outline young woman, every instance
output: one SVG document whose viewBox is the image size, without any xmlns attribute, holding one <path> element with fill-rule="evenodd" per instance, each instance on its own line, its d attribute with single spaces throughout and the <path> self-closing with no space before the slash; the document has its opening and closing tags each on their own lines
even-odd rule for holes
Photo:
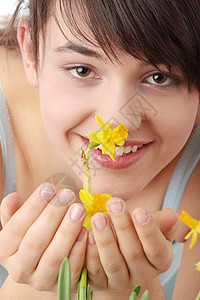
<svg viewBox="0 0 200 300">
<path fill-rule="evenodd" d="M 15 39 L 8 38 L 8 33 L 14 33 L 12 28 L 2 34 L 0 83 L 2 88 L 2 102 L 4 122 L 1 126 L 2 142 L 6 130 L 11 131 L 10 148 L 1 143 L 1 184 L 2 198 L 1 213 L 3 229 L 0 234 L 0 261 L 10 274 L 1 289 L 1 299 L 15 298 L 24 299 L 56 299 L 57 278 L 60 264 L 65 256 L 69 256 L 72 268 L 72 287 L 75 292 L 82 265 L 86 263 L 89 278 L 94 294 L 94 299 L 127 299 L 133 287 L 137 284 L 150 291 L 150 299 L 192 299 L 198 294 L 200 276 L 193 266 L 198 259 L 198 245 L 189 253 L 187 244 L 182 247 L 188 229 L 180 223 L 175 233 L 177 215 L 173 210 L 163 209 L 170 206 L 180 213 L 184 208 L 195 218 L 200 219 L 199 187 L 198 182 L 200 167 L 198 163 L 200 70 L 198 63 L 200 48 L 200 25 L 199 18 L 200 6 L 198 1 L 139 1 L 128 0 L 124 1 L 35 1 L 29 0 L 27 16 L 19 19 L 17 37 L 21 51 L 4 49 L 15 45 Z M 117 160 L 113 161 L 95 148 L 91 159 L 92 169 L 92 193 L 110 193 L 113 197 L 107 204 L 110 220 L 105 214 L 97 213 L 92 217 L 92 230 L 88 234 L 82 226 L 86 211 L 72 190 L 77 191 L 81 188 L 82 173 L 79 150 L 88 145 L 90 133 L 98 129 L 95 114 L 115 126 L 122 123 L 128 128 L 129 134 L 124 147 L 119 149 Z M 67 189 L 56 190 L 55 186 L 45 182 L 48 177 L 63 172 L 73 184 L 66 182 Z M 14 26 L 25 1 L 20 1 L 12 22 Z M 176 240 L 174 244 L 175 258 L 172 264 L 172 240 Z M 5 129 L 8 121 L 7 108 L 10 116 L 11 128 Z M 169 268 L 173 264 L 163 278 L 157 276 Z M 16 167 L 16 182 L 11 170 Z M 11 165 L 14 151 L 16 164 Z M 26 79 L 22 66 L 22 56 Z M 12 153 L 6 156 L 5 150 Z M 172 296 L 174 281 L 175 288 Z"/>
</svg>

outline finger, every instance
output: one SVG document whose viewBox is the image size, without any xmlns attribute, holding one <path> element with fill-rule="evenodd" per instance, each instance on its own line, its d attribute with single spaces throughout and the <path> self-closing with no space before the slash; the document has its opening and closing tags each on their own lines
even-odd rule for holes
<svg viewBox="0 0 200 300">
<path fill-rule="evenodd" d="M 22 240 L 26 232 L 32 224 L 38 217 L 42 212 L 49 202 L 53 197 L 56 192 L 54 187 L 49 183 L 45 183 L 37 188 L 21 208 L 19 208 L 10 220 L 6 225 L 4 229 L 0 233 L 0 240 L 2 241 L 1 254 L 1 258 L 10 256 L 17 251 Z"/>
<path fill-rule="evenodd" d="M 94 237 L 92 230 L 90 230 L 88 234 L 88 240 L 86 256 L 86 260 L 85 262 L 88 273 L 89 284 L 90 284 L 92 290 L 105 289 L 107 286 L 107 277 L 105 273 L 101 264 L 99 255 Z"/>
<path fill-rule="evenodd" d="M 11 193 L 2 200 L 1 207 L 1 222 L 3 227 L 5 227 L 5 226 L 10 219 L 14 214 L 24 203 L 24 201 L 19 194 L 15 193 Z"/>
<path fill-rule="evenodd" d="M 100 258 L 101 263 L 108 278 L 108 284 L 109 288 L 114 289 L 119 289 L 122 285 L 126 285 L 129 277 L 128 271 L 123 256 L 122 256 L 118 246 L 109 222 L 109 219 L 107 215 L 103 213 L 97 213 L 92 217 L 91 222 L 93 231 L 98 250 Z"/>
<path fill-rule="evenodd" d="M 76 203 L 71 206 L 56 231 L 52 240 L 52 235 L 49 234 L 49 239 L 50 243 L 46 248 L 42 256 L 40 254 L 40 250 L 38 247 L 38 256 L 36 260 L 40 260 L 33 276 L 33 283 L 36 278 L 38 282 L 44 282 L 45 277 L 45 282 L 46 288 L 50 287 L 56 284 L 59 270 L 61 264 L 64 258 L 69 256 L 71 250 L 76 240 L 80 233 L 84 219 L 86 215 L 86 211 L 84 206 Z M 80 266 L 80 262 L 85 259 L 82 256 L 82 259 L 78 258 L 79 262 L 77 261 L 75 266 L 72 265 L 72 270 L 78 265 Z M 77 272 L 73 270 L 76 274 L 72 276 L 77 276 Z"/>
<path fill-rule="evenodd" d="M 85 260 L 86 249 L 88 234 L 87 229 L 84 227 L 82 227 L 82 228 L 68 256 L 70 262 L 71 270 L 71 290 L 75 292 L 77 288 L 77 284 L 80 277 L 81 273 Z"/>
<path fill-rule="evenodd" d="M 157 213 L 156 214 L 156 218 L 154 214 L 153 215 L 162 233 L 164 234 L 165 238 L 171 242 L 173 242 L 177 228 L 178 216 L 177 212 L 170 208 L 167 208 Z"/>
<path fill-rule="evenodd" d="M 14 270 L 14 274 L 10 270 L 10 276 L 18 282 L 24 282 L 29 275 L 33 272 L 37 265 L 43 253 L 48 246 L 51 242 L 54 235 L 71 203 L 75 201 L 75 195 L 73 192 L 69 194 L 67 189 L 63 189 L 57 194 L 53 200 L 54 205 L 47 205 L 34 223 L 30 227 L 25 234 L 18 250 L 10 259 L 8 265 L 15 265 L 16 270 Z M 54 252 L 55 258 L 57 259 Z M 64 204 L 61 206 L 59 205 Z"/>
<path fill-rule="evenodd" d="M 108 211 L 117 236 L 118 243 L 121 253 L 122 253 L 128 267 L 129 272 L 131 277 L 136 281 L 139 276 L 140 278 L 140 270 L 146 270 L 146 274 L 149 267 L 149 263 L 146 258 L 142 245 L 139 239 L 132 220 L 125 203 L 122 199 L 118 198 L 111 198 L 107 203 L 107 209 Z"/>
<path fill-rule="evenodd" d="M 138 208 L 133 211 L 132 216 L 135 227 L 138 235 L 143 247 L 145 253 L 150 263 L 160 272 L 167 271 L 170 266 L 173 259 L 173 253 L 172 244 L 165 237 L 160 230 L 160 229 L 151 214 L 146 210 L 142 208 Z"/>
</svg>

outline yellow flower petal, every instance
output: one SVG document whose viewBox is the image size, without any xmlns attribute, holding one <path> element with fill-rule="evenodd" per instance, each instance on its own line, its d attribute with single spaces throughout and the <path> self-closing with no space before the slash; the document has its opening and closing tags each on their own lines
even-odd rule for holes
<svg viewBox="0 0 200 300">
<path fill-rule="evenodd" d="M 119 146 L 123 146 L 125 143 L 125 141 L 123 140 L 120 141 L 115 143 Z"/>
<path fill-rule="evenodd" d="M 111 144 L 107 152 L 113 161 L 114 159 L 115 161 L 116 155 L 116 148 L 114 144 Z"/>
<path fill-rule="evenodd" d="M 122 124 L 120 125 L 114 129 L 112 131 L 112 135 L 111 140 L 116 143 L 117 142 L 122 140 L 128 137 L 128 129 Z"/>
<path fill-rule="evenodd" d="M 102 119 L 98 116 L 95 116 L 95 118 L 99 125 L 102 130 L 104 126 L 104 123 Z"/>
<path fill-rule="evenodd" d="M 95 131 L 97 132 L 94 132 L 89 135 L 89 139 L 94 142 L 100 144 L 102 144 L 104 140 L 103 133 L 104 132 L 99 131 Z"/>
<path fill-rule="evenodd" d="M 91 214 L 87 214 L 89 215 L 86 215 L 86 217 L 83 223 L 83 226 L 87 228 L 87 230 L 90 230 L 92 228 L 91 223 L 91 216 L 92 218 Z"/>
<path fill-rule="evenodd" d="M 182 211 L 182 213 L 179 218 L 179 220 L 180 220 L 186 224 L 186 225 L 192 229 L 194 229 L 198 226 L 199 222 L 195 219 L 190 216 L 186 211 Z"/>
<path fill-rule="evenodd" d="M 102 144 L 102 153 L 104 154 L 108 154 L 114 161 L 116 157 L 116 148 L 115 143 L 119 146 L 123 146 L 124 144 L 124 139 L 128 137 L 128 129 L 122 124 L 113 129 L 112 128 L 111 124 L 108 122 L 104 123 L 102 119 L 97 116 L 95 117 L 102 131 L 98 131 L 94 132 L 89 135 L 89 139 L 96 143 L 101 144 Z"/>
<path fill-rule="evenodd" d="M 182 211 L 182 215 L 178 218 L 187 225 L 191 230 L 185 237 L 186 241 L 192 235 L 191 243 L 190 244 L 189 248 L 191 249 L 194 245 L 196 242 L 198 235 L 200 232 L 200 221 L 198 221 L 190 216 L 186 211 Z"/>
<path fill-rule="evenodd" d="M 82 202 L 85 206 L 90 207 L 92 204 L 93 198 L 92 194 L 87 191 L 83 189 L 82 188 L 79 192 L 79 196 Z"/>
<path fill-rule="evenodd" d="M 200 272 L 200 260 L 199 262 L 195 264 L 197 270 Z"/>
<path fill-rule="evenodd" d="M 191 249 L 193 247 L 196 242 L 198 234 L 196 231 L 193 231 L 193 233 L 191 241 L 189 248 Z"/>
<path fill-rule="evenodd" d="M 83 226 L 85 226 L 88 230 L 92 228 L 91 225 L 91 219 L 94 214 L 98 212 L 103 212 L 107 214 L 108 214 L 106 206 L 107 201 L 112 197 L 110 194 L 100 194 L 102 193 L 92 195 L 88 192 L 84 190 L 81 190 L 79 193 L 81 201 L 86 205 L 87 204 L 86 208 L 87 212 L 87 215 L 84 221 Z"/>
<path fill-rule="evenodd" d="M 185 236 L 185 240 L 189 239 L 192 234 L 192 230 Z"/>
</svg>

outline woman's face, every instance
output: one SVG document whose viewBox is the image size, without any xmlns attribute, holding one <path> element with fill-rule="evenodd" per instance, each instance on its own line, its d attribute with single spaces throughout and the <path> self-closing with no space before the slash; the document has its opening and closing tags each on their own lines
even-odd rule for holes
<svg viewBox="0 0 200 300">
<path fill-rule="evenodd" d="M 80 149 L 89 144 L 88 135 L 92 132 L 100 129 L 94 117 L 99 115 L 105 122 L 109 121 L 114 127 L 123 124 L 128 128 L 129 134 L 124 147 L 125 152 L 134 151 L 127 154 L 121 154 L 114 163 L 99 150 L 94 151 L 90 160 L 92 177 L 92 193 L 108 192 L 115 196 L 121 196 L 126 200 L 140 191 L 163 169 L 171 162 L 181 150 L 187 141 L 193 128 L 199 105 L 199 96 L 196 90 L 189 92 L 180 72 L 172 72 L 172 78 L 165 67 L 159 66 L 163 74 L 150 64 L 136 59 L 119 52 L 118 57 L 120 61 L 111 62 L 100 48 L 96 47 L 82 39 L 77 39 L 64 27 L 65 34 L 73 44 L 66 40 L 53 18 L 48 21 L 46 29 L 46 39 L 44 48 L 41 52 L 38 80 L 42 121 L 47 135 L 52 143 L 72 168 L 73 172 L 83 177 L 80 155 Z M 123 149 L 119 150 L 123 153 Z"/>
</svg>

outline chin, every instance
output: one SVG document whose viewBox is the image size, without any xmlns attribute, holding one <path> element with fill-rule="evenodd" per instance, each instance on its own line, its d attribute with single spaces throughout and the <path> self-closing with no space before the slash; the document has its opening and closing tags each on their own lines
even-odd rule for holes
<svg viewBox="0 0 200 300">
<path fill-rule="evenodd" d="M 108 193 L 112 195 L 112 197 L 117 197 L 121 198 L 125 201 L 129 200 L 129 199 L 134 197 L 138 192 L 138 190 L 136 190 L 134 184 L 132 185 L 131 186 L 129 181 L 126 185 L 123 181 L 119 182 L 114 182 L 107 180 L 100 180 L 100 178 L 96 179 L 98 180 L 93 180 L 91 183 L 91 190 L 92 194 L 103 193 Z"/>
</svg>

